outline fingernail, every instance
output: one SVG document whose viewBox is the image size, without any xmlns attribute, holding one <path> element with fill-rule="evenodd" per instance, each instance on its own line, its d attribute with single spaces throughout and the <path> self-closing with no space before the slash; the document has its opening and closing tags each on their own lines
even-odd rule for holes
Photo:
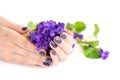
<svg viewBox="0 0 120 80">
<path fill-rule="evenodd" d="M 50 64 L 46 62 L 43 62 L 43 65 L 48 66 L 50 66 Z"/>
<path fill-rule="evenodd" d="M 55 48 L 57 47 L 57 44 L 55 42 L 51 41 L 51 45 Z"/>
<path fill-rule="evenodd" d="M 51 63 L 52 63 L 52 59 L 50 58 L 46 58 L 46 62 Z"/>
<path fill-rule="evenodd" d="M 22 27 L 22 29 L 23 31 L 27 30 L 27 27 Z"/>
<path fill-rule="evenodd" d="M 36 64 L 35 66 L 41 66 L 37 64 Z"/>
<path fill-rule="evenodd" d="M 51 50 L 51 53 L 54 55 L 56 55 L 56 52 L 53 50 Z"/>
<path fill-rule="evenodd" d="M 67 37 L 67 35 L 63 33 L 61 36 L 62 39 L 66 39 Z"/>
<path fill-rule="evenodd" d="M 38 53 L 41 54 L 43 56 L 45 56 L 45 52 L 41 51 Z"/>
<path fill-rule="evenodd" d="M 63 43 L 61 42 L 63 41 L 59 38 L 61 37 L 56 36 L 58 37 L 55 37 L 55 41 L 59 44 Z"/>
<path fill-rule="evenodd" d="M 75 46 L 75 44 L 73 44 L 72 47 L 73 49 Z"/>
</svg>

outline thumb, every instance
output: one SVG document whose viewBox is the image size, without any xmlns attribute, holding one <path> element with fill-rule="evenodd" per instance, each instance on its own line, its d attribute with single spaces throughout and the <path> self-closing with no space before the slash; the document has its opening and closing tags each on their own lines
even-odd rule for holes
<svg viewBox="0 0 120 80">
<path fill-rule="evenodd" d="M 24 34 L 28 32 L 30 30 L 26 27 L 24 27 L 20 25 L 14 23 L 0 16 L 0 24 L 1 26 L 5 26 L 6 27 L 14 30 L 20 33 L 20 34 Z"/>
</svg>

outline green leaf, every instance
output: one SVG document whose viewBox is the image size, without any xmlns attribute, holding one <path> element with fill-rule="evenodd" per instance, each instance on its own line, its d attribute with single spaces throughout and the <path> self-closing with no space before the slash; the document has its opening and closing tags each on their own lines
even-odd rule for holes
<svg viewBox="0 0 120 80">
<path fill-rule="evenodd" d="M 32 29 L 32 31 L 36 31 L 37 26 L 39 23 L 39 22 L 35 24 L 31 21 L 28 23 L 28 27 Z"/>
<path fill-rule="evenodd" d="M 85 30 L 86 28 L 86 26 L 84 22 L 76 21 L 78 22 L 76 22 L 74 27 L 77 33 L 79 33 Z"/>
<path fill-rule="evenodd" d="M 81 44 L 86 44 L 90 45 L 95 48 L 96 47 L 99 45 L 99 41 L 97 40 L 95 41 L 82 41 L 78 43 Z"/>
<path fill-rule="evenodd" d="M 82 50 L 86 50 L 90 47 L 86 46 L 82 46 L 84 47 L 80 46 L 84 49 Z"/>
<path fill-rule="evenodd" d="M 98 24 L 94 24 L 95 30 L 93 34 L 95 35 L 93 36 L 96 36 L 97 38 L 97 36 L 100 31 Z"/>
<path fill-rule="evenodd" d="M 67 29 L 71 31 L 73 30 L 74 26 L 73 24 L 69 23 L 67 23 L 66 28 Z"/>
<path fill-rule="evenodd" d="M 32 21 L 30 21 L 29 23 L 28 21 L 28 26 L 29 28 L 33 28 L 34 25 Z"/>
<path fill-rule="evenodd" d="M 98 59 L 96 58 L 101 58 L 101 55 L 99 53 L 100 48 L 88 48 L 88 49 L 84 51 L 84 55 L 89 58 Z"/>
<path fill-rule="evenodd" d="M 95 48 L 96 47 L 99 45 L 99 41 L 97 40 L 98 41 L 93 41 L 88 44 Z"/>
</svg>

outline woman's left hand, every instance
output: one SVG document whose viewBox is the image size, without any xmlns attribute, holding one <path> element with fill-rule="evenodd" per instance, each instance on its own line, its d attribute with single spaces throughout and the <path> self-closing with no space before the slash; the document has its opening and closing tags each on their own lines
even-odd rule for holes
<svg viewBox="0 0 120 80">
<path fill-rule="evenodd" d="M 73 33 L 71 31 L 65 30 L 65 32 L 63 32 L 60 36 L 56 36 L 53 41 L 49 42 L 51 43 L 49 44 L 52 49 L 50 52 L 50 56 L 52 60 L 52 64 L 49 65 L 52 65 L 50 66 L 55 65 L 62 61 L 66 60 L 67 56 L 73 52 L 72 46 L 73 47 L 74 46 L 73 35 Z M 30 30 L 31 29 L 26 29 L 26 27 L 22 27 L 21 25 L 18 25 L 5 19 L 2 17 L 0 17 L 0 25 L 1 25 L 14 30 L 18 32 L 22 35 L 23 35 L 27 34 Z M 45 54 L 46 54 L 46 53 L 44 50 Z"/>
</svg>

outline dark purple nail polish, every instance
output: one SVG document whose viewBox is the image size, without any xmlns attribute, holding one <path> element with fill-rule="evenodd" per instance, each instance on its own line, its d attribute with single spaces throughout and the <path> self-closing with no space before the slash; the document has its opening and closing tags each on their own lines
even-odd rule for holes
<svg viewBox="0 0 120 80">
<path fill-rule="evenodd" d="M 45 56 L 45 52 L 41 51 L 38 53 L 41 54 L 43 56 Z"/>
<path fill-rule="evenodd" d="M 36 64 L 35 66 L 41 66 L 37 64 Z"/>
<path fill-rule="evenodd" d="M 75 46 L 75 44 L 73 44 L 72 47 L 73 49 Z"/>
<path fill-rule="evenodd" d="M 53 50 L 51 50 L 51 53 L 54 55 L 56 55 L 56 52 Z"/>
<path fill-rule="evenodd" d="M 67 35 L 66 34 L 62 34 L 61 37 L 62 39 L 66 39 L 67 37 Z"/>
<path fill-rule="evenodd" d="M 59 38 L 61 37 L 56 36 L 58 37 L 55 37 L 55 42 L 57 42 L 59 44 L 63 43 L 61 42 L 63 41 Z"/>
<path fill-rule="evenodd" d="M 55 42 L 51 41 L 51 45 L 55 48 L 57 47 L 57 44 Z"/>
<path fill-rule="evenodd" d="M 22 29 L 23 31 L 27 30 L 27 27 L 22 27 Z"/>
<path fill-rule="evenodd" d="M 46 58 L 46 62 L 51 63 L 52 63 L 52 59 L 50 58 Z"/>
<path fill-rule="evenodd" d="M 46 62 L 43 62 L 43 65 L 48 66 L 50 66 L 50 64 Z"/>
</svg>

